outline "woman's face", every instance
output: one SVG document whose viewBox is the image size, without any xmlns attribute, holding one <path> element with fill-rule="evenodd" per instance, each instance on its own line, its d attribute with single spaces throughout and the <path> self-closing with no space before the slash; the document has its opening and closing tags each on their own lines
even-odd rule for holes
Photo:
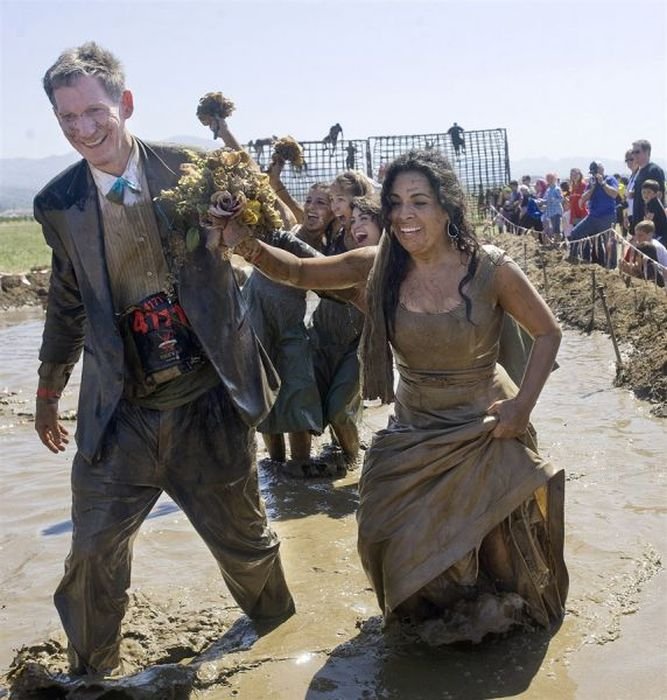
<svg viewBox="0 0 667 700">
<path fill-rule="evenodd" d="M 390 193 L 390 224 L 393 232 L 401 246 L 412 256 L 427 254 L 438 250 L 447 245 L 445 238 L 449 217 L 447 213 L 441 205 L 426 176 L 417 171 L 407 171 L 397 174 Z"/>
<path fill-rule="evenodd" d="M 573 182 L 577 183 L 582 177 L 581 173 L 578 171 L 574 169 L 570 171 L 570 178 Z"/>
<path fill-rule="evenodd" d="M 331 207 L 329 192 L 315 187 L 310 189 L 306 197 L 304 204 L 304 218 L 303 225 L 306 230 L 311 233 L 315 233 L 324 232 L 334 217 Z"/>
<path fill-rule="evenodd" d="M 379 243 L 381 232 L 380 226 L 370 214 L 362 212 L 357 208 L 353 208 L 351 216 L 351 232 L 357 247 L 373 246 Z"/>
<path fill-rule="evenodd" d="M 339 187 L 335 186 L 330 188 L 331 204 L 331 208 L 334 215 L 341 225 L 348 229 L 350 225 L 351 211 L 351 201 L 354 198 L 347 194 Z"/>
</svg>

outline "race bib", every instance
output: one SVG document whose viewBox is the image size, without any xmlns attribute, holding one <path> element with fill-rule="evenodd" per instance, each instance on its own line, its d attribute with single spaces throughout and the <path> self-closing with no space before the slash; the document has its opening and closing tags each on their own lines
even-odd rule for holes
<svg viewBox="0 0 667 700">
<path fill-rule="evenodd" d="M 128 309 L 123 316 L 126 341 L 132 344 L 129 355 L 140 370 L 144 380 L 150 384 L 160 384 L 182 374 L 189 372 L 204 361 L 204 354 L 197 338 L 192 330 L 184 311 L 178 302 L 170 300 L 165 293 L 159 292 L 144 299 L 139 304 Z"/>
</svg>

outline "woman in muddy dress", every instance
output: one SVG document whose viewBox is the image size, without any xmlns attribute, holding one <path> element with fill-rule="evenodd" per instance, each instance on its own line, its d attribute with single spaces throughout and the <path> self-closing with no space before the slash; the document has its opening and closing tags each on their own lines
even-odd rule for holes
<svg viewBox="0 0 667 700">
<path fill-rule="evenodd" d="M 360 443 L 358 426 L 362 407 L 359 378 L 358 347 L 364 320 L 362 313 L 354 306 L 322 298 L 313 315 L 309 328 L 313 348 L 315 372 L 322 400 L 324 426 L 330 425 L 336 444 L 324 448 L 321 459 L 340 473 L 355 465 L 358 458 Z M 375 212 L 377 232 L 371 234 L 371 240 L 362 233 L 358 241 L 353 232 L 353 211 L 352 204 L 355 198 L 370 197 L 374 191 L 370 180 L 357 171 L 348 171 L 336 177 L 330 188 L 331 205 L 339 230 L 327 241 L 326 254 L 331 255 L 341 253 L 361 246 L 377 244 L 379 218 L 377 208 Z M 359 231 L 364 228 L 373 207 L 371 200 L 360 200 L 364 213 L 358 211 Z M 371 221 L 369 230 L 374 227 Z"/>
<path fill-rule="evenodd" d="M 569 579 L 563 557 L 563 515 L 564 473 L 539 456 L 528 419 L 554 363 L 561 336 L 555 317 L 517 265 L 496 246 L 480 246 L 466 217 L 464 192 L 448 162 L 436 152 L 416 151 L 399 156 L 388 168 L 382 191 L 382 205 L 388 228 L 378 248 L 362 248 L 339 256 L 302 261 L 247 238 L 236 221 L 223 233 L 227 244 L 239 243 L 238 251 L 270 275 L 300 287 L 353 288 L 356 302 L 367 314 L 362 347 L 365 396 L 395 402 L 395 412 L 386 428 L 377 433 L 367 453 L 359 484 L 358 551 L 386 619 L 433 620 L 446 626 L 458 620 L 476 620 L 473 632 L 460 629 L 442 639 L 479 639 L 486 631 L 498 631 L 498 615 L 518 616 L 520 608 L 545 628 L 562 617 Z M 497 362 L 502 323 L 507 312 L 532 335 L 534 342 L 519 388 Z M 394 397 L 391 347 L 400 380 Z M 372 366 L 364 361 L 369 356 L 376 358 Z"/>
<path fill-rule="evenodd" d="M 336 226 L 333 235 L 327 241 L 326 254 L 330 255 L 342 253 L 358 247 L 351 232 L 352 200 L 357 197 L 373 197 L 375 193 L 375 188 L 371 180 L 358 170 L 348 170 L 335 177 L 330 188 L 331 207 L 335 218 Z"/>
<path fill-rule="evenodd" d="M 315 371 L 323 402 L 324 425 L 330 425 L 339 446 L 323 451 L 322 457 L 326 460 L 333 459 L 340 472 L 356 465 L 360 444 L 358 425 L 362 406 L 358 352 L 358 348 L 364 321 L 364 314 L 351 304 L 341 304 L 323 298 L 314 312 L 311 325 L 309 329 L 315 355 Z M 356 197 L 351 201 L 350 231 L 355 248 L 378 245 L 381 233 L 381 218 L 379 202 L 369 197 Z"/>
<path fill-rule="evenodd" d="M 281 385 L 277 400 L 268 416 L 257 428 L 262 436 L 270 458 L 274 461 L 285 464 L 284 468 L 288 473 L 299 476 L 311 468 L 310 454 L 312 434 L 319 434 L 323 431 L 321 400 L 314 372 L 312 348 L 304 322 L 306 310 L 306 291 L 272 281 L 258 272 L 253 272 L 243 287 L 243 294 L 252 326 L 270 357 L 281 379 Z M 327 232 L 334 218 L 330 208 L 328 186 L 317 182 L 309 189 L 304 205 L 303 222 L 295 231 L 295 237 L 322 253 Z M 276 235 L 282 240 L 269 240 L 271 244 L 283 247 L 288 237 L 281 233 Z M 285 433 L 287 433 L 290 447 L 290 460 L 286 459 Z"/>
</svg>

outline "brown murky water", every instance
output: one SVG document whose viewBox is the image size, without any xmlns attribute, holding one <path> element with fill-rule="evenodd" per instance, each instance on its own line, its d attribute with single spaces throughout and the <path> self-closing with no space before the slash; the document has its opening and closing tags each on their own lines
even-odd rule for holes
<svg viewBox="0 0 667 700">
<path fill-rule="evenodd" d="M 667 631 L 665 552 L 667 422 L 650 416 L 647 407 L 626 392 L 612 388 L 613 352 L 607 337 L 566 332 L 559 359 L 561 367 L 551 378 L 534 415 L 543 454 L 567 468 L 566 541 L 571 588 L 566 619 L 554 636 L 535 631 L 521 632 L 474 647 L 431 648 L 381 633 L 377 607 L 355 553 L 356 473 L 336 481 L 295 481 L 261 470 L 263 492 L 275 527 L 282 539 L 283 560 L 299 613 L 280 627 L 260 638 L 227 596 L 213 560 L 180 511 L 164 497 L 141 529 L 135 548 L 132 608 L 127 620 L 128 638 L 123 649 L 131 671 L 154 665 L 123 686 L 146 691 L 145 697 L 181 697 L 173 689 L 197 687 L 197 698 L 411 699 L 450 698 L 655 698 L 667 696 Z M 51 600 L 69 544 L 69 469 L 73 448 L 64 455 L 51 455 L 39 444 L 27 413 L 31 412 L 42 318 L 37 310 L 0 314 L 0 362 L 5 406 L 0 406 L 1 546 L 0 669 L 6 670 L 20 646 L 37 644 L 50 637 L 63 641 Z M 363 422 L 367 437 L 386 421 L 386 409 L 369 408 Z M 76 407 L 77 374 L 63 402 L 63 409 Z M 42 657 L 47 663 L 58 658 L 57 648 L 43 646 Z"/>
</svg>

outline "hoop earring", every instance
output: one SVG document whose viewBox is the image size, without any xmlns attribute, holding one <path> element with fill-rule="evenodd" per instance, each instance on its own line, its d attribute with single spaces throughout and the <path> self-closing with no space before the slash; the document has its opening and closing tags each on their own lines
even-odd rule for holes
<svg viewBox="0 0 667 700">
<path fill-rule="evenodd" d="M 456 241 L 460 236 L 460 232 L 457 226 L 449 221 L 448 220 L 447 231 L 447 235 L 452 241 Z"/>
</svg>

